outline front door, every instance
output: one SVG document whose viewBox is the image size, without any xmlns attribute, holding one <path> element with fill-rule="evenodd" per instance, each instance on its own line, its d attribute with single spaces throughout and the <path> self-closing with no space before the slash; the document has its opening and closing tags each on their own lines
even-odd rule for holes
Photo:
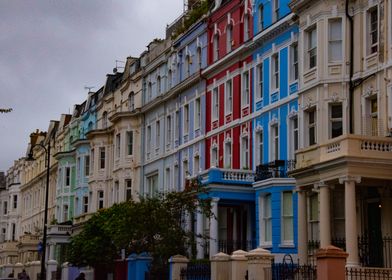
<svg viewBox="0 0 392 280">
<path fill-rule="evenodd" d="M 368 266 L 373 267 L 383 267 L 383 248 L 382 243 L 381 220 L 381 210 L 379 202 L 369 202 L 368 205 L 368 245 L 369 255 L 368 262 Z"/>
</svg>

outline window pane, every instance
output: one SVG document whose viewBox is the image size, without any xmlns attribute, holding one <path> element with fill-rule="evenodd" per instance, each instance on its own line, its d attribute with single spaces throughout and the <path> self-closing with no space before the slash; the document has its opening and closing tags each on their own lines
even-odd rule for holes
<svg viewBox="0 0 392 280">
<path fill-rule="evenodd" d="M 292 205 L 292 193 L 290 192 L 284 192 L 283 195 L 283 215 L 286 216 L 292 216 L 293 212 Z"/>
<path fill-rule="evenodd" d="M 289 218 L 284 218 L 283 223 L 284 228 L 283 235 L 283 240 L 288 240 L 292 241 L 293 239 L 293 221 L 292 217 L 287 217 Z"/>
</svg>

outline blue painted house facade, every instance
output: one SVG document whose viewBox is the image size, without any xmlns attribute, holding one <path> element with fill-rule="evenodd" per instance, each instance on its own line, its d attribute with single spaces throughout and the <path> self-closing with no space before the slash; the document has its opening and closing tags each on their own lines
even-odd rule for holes
<svg viewBox="0 0 392 280">
<path fill-rule="evenodd" d="M 295 151 L 298 147 L 298 119 L 297 115 L 298 107 L 297 93 L 298 89 L 298 53 L 297 40 L 298 28 L 292 21 L 293 16 L 288 6 L 289 0 L 279 0 L 273 1 L 259 0 L 254 2 L 254 35 L 253 42 L 257 48 L 253 54 L 253 69 L 254 85 L 252 94 L 254 112 L 253 127 L 253 168 L 256 172 L 254 185 L 256 208 L 256 233 L 259 246 L 269 249 L 279 257 L 288 253 L 296 255 L 297 251 L 297 195 L 294 191 L 295 185 L 295 180 L 288 177 L 288 172 L 294 168 Z"/>
<path fill-rule="evenodd" d="M 143 127 L 144 147 L 142 173 L 143 193 L 152 195 L 156 192 L 181 191 L 185 185 L 185 181 L 190 175 L 199 173 L 204 167 L 203 156 L 204 152 L 205 110 L 205 84 L 200 74 L 200 70 L 206 66 L 207 42 L 204 20 L 200 20 L 183 34 L 179 35 L 175 41 L 168 39 L 160 41 L 153 41 L 150 45 L 148 51 L 142 55 L 142 67 L 144 67 L 143 80 L 143 104 L 144 122 Z"/>
</svg>

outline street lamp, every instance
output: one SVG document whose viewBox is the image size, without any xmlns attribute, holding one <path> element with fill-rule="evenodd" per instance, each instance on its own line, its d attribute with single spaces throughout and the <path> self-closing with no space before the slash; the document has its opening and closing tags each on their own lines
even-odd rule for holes
<svg viewBox="0 0 392 280">
<path fill-rule="evenodd" d="M 33 149 L 38 146 L 44 149 L 45 150 L 46 158 L 46 168 L 47 166 L 46 175 L 46 179 L 45 198 L 44 219 L 43 240 L 43 247 L 41 261 L 41 267 L 40 278 L 41 280 L 45 280 L 46 273 L 45 266 L 46 250 L 47 234 L 47 230 L 48 208 L 48 201 L 49 187 L 50 165 L 50 152 L 51 148 L 50 141 L 52 139 L 49 139 L 47 148 L 42 143 L 37 143 L 31 146 L 27 159 L 28 161 L 32 161 L 35 160 L 33 156 Z"/>
</svg>

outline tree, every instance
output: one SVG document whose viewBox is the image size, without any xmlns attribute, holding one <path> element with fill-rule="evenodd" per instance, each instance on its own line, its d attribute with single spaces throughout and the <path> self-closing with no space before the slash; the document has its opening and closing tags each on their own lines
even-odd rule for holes
<svg viewBox="0 0 392 280">
<path fill-rule="evenodd" d="M 207 217 L 211 216 L 210 199 L 200 199 L 200 194 L 204 188 L 195 180 L 188 183 L 184 191 L 158 195 L 153 197 L 141 197 L 140 202 L 130 201 L 114 205 L 110 208 L 99 210 L 84 226 L 82 231 L 77 235 L 71 238 L 70 246 L 68 250 L 68 261 L 76 266 L 112 267 L 115 259 L 119 259 L 121 250 L 125 249 L 126 254 L 148 252 L 153 257 L 152 270 L 157 270 L 162 267 L 167 267 L 167 262 L 170 256 L 177 254 L 187 255 L 188 248 L 195 248 L 195 235 L 190 228 L 185 226 L 188 219 L 197 211 L 202 211 Z"/>
</svg>

